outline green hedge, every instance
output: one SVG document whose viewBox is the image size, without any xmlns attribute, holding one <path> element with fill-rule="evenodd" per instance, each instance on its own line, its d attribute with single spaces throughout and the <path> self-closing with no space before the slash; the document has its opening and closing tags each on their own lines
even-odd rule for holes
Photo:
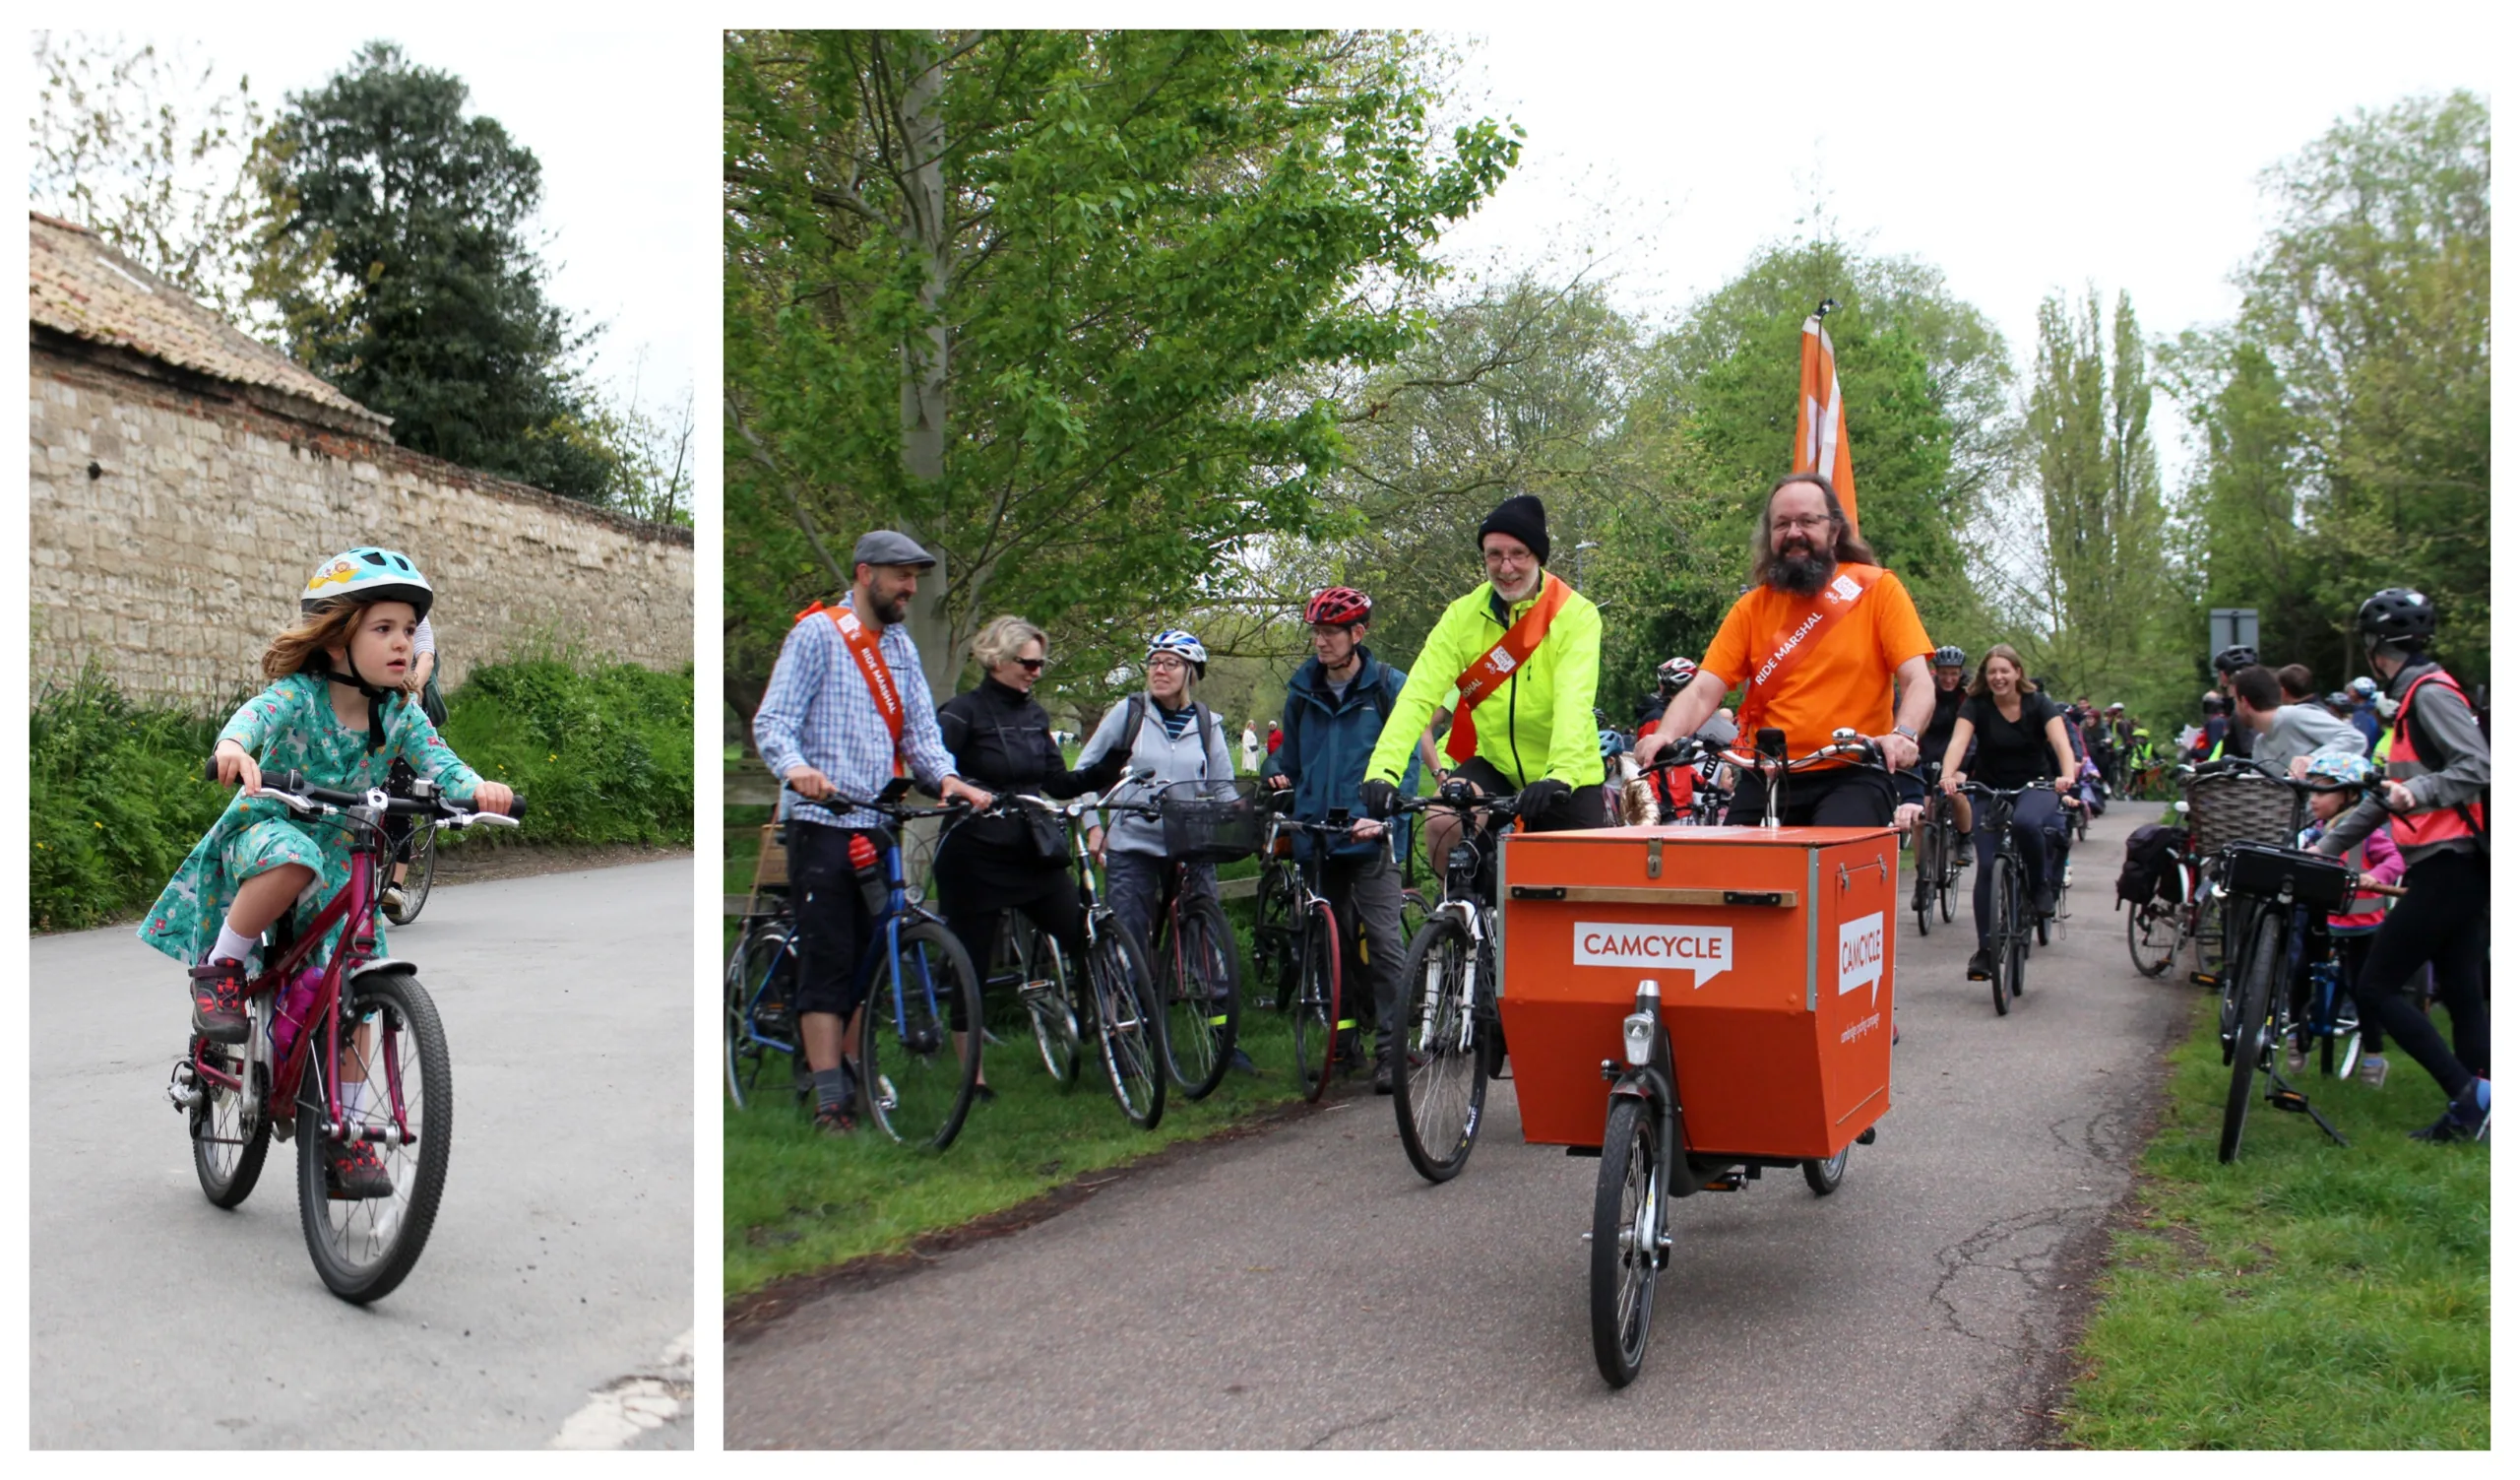
<svg viewBox="0 0 2520 1480">
<path fill-rule="evenodd" d="M 564 844 L 689 843 L 693 838 L 692 670 L 662 675 L 631 665 L 583 668 L 555 658 L 478 666 L 449 698 L 448 741 L 469 765 L 528 796 L 532 806 L 525 828 L 448 834 L 449 846 L 521 840 Z M 134 704 L 93 667 L 72 683 L 40 692 L 31 714 L 31 919 L 37 931 L 84 929 L 141 914 L 225 804 L 226 792 L 201 780 L 201 767 L 240 694 L 214 719 Z"/>
</svg>

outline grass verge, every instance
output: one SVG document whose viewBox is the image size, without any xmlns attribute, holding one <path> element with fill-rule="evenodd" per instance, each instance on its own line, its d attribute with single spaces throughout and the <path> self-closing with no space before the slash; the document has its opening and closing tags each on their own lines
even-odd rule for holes
<svg viewBox="0 0 2520 1480">
<path fill-rule="evenodd" d="M 2237 1162 L 2218 1164 L 2217 1144 L 2230 1073 L 2221 1061 L 2211 997 L 2199 997 L 2197 1027 L 2174 1054 L 2164 1118 L 2142 1160 L 2130 1214 L 2114 1236 L 2097 1306 L 2078 1350 L 2081 1369 L 2058 1420 L 2061 1442 L 2096 1448 L 2481 1448 L 2489 1446 L 2489 1146 L 2417 1144 L 2405 1134 L 2440 1114 L 2442 1094 L 2411 1058 L 2393 1048 L 2384 1089 L 2305 1075 L 2298 1080 L 2353 1145 L 2335 1147 L 2307 1118 L 2253 1106 Z"/>
</svg>

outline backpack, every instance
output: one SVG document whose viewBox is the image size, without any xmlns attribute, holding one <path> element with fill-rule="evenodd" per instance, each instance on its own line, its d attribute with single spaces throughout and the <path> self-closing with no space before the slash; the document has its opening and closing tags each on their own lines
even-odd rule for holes
<svg viewBox="0 0 2520 1480">
<path fill-rule="evenodd" d="M 1151 708 L 1143 692 L 1131 693 L 1125 701 L 1128 713 L 1124 726 L 1125 738 L 1117 747 L 1123 756 L 1132 756 Z M 1193 701 L 1194 715 L 1200 730 L 1203 779 L 1208 779 L 1205 774 L 1216 737 L 1213 712 L 1201 703 Z"/>
<path fill-rule="evenodd" d="M 2183 839 L 2183 829 L 2160 824 L 2146 824 L 2135 828 L 2126 841 L 2126 856 L 2116 882 L 2116 899 L 2133 904 L 2156 898 L 2173 903 L 2177 895 L 2174 862 Z"/>
</svg>

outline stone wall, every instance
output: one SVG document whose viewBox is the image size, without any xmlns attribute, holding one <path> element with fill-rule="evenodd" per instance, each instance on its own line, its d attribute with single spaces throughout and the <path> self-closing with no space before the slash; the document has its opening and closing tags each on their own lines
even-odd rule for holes
<svg viewBox="0 0 2520 1480">
<path fill-rule="evenodd" d="M 31 676 L 35 686 L 65 680 L 95 657 L 127 694 L 206 712 L 262 683 L 258 660 L 269 638 L 294 618 L 298 590 L 319 559 L 355 545 L 373 544 L 409 552 L 433 581 L 442 686 L 458 685 L 472 665 L 535 647 L 568 648 L 595 660 L 674 669 L 693 659 L 693 544 L 690 530 L 650 525 L 275 411 L 215 380 L 133 364 L 37 332 L 31 362 Z"/>
</svg>

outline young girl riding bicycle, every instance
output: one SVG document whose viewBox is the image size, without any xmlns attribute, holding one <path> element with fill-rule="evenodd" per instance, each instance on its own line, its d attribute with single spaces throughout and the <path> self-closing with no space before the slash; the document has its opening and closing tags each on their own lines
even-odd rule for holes
<svg viewBox="0 0 2520 1480">
<path fill-rule="evenodd" d="M 221 731 L 213 753 L 221 784 L 241 783 L 239 793 L 188 856 L 143 921 L 140 938 L 190 968 L 194 1032 L 215 1043 L 243 1043 L 247 1033 L 242 992 L 260 936 L 295 904 L 298 921 L 308 922 L 349 875 L 348 839 L 337 829 L 302 827 L 281 802 L 256 797 L 264 767 L 298 770 L 315 785 L 346 792 L 385 788 L 397 757 L 449 798 L 505 813 L 514 795 L 506 786 L 481 779 L 455 756 L 421 711 L 413 673 L 412 634 L 434 600 L 428 580 L 404 554 L 362 546 L 321 562 L 301 593 L 299 620 L 271 639 L 261 663 L 273 684 L 240 708 Z M 386 1174 L 371 1146 L 356 1141 L 345 1146 L 335 1178 L 346 1196 L 381 1195 Z"/>
</svg>

